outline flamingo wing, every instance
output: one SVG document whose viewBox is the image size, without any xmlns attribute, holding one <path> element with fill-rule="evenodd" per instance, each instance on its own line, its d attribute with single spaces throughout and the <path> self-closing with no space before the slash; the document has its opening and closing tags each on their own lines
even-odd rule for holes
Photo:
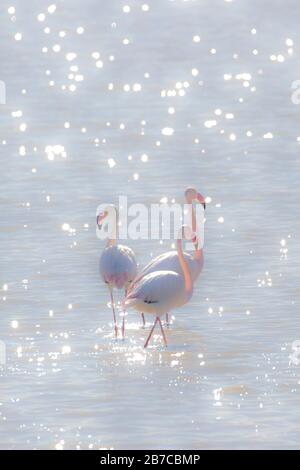
<svg viewBox="0 0 300 470">
<path fill-rule="evenodd" d="M 125 305 L 134 307 L 138 310 L 141 310 L 157 312 L 166 312 L 178 305 L 185 295 L 184 280 L 182 276 L 175 272 L 171 271 L 156 271 L 145 276 L 136 283 L 125 300 Z"/>
<path fill-rule="evenodd" d="M 173 271 L 180 274 L 182 273 L 177 252 L 178 251 L 171 251 L 158 256 L 150 261 L 142 270 L 136 278 L 135 278 L 131 288 L 145 276 L 151 273 L 158 271 Z M 196 264 L 192 256 L 188 253 L 184 253 L 184 256 L 189 265 L 193 280 L 195 278 L 194 273 L 196 266 Z"/>
</svg>

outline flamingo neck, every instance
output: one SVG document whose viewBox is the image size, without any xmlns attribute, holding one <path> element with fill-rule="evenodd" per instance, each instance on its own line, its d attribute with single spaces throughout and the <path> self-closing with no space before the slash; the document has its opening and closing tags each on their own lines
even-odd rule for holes
<svg viewBox="0 0 300 470">
<path fill-rule="evenodd" d="M 185 284 L 185 289 L 187 293 L 188 293 L 192 292 L 193 288 L 193 286 L 191 276 L 188 265 L 184 257 L 183 253 L 182 244 L 182 240 L 178 238 L 177 243 L 177 249 L 179 261 L 181 268 L 183 272 Z"/>
<path fill-rule="evenodd" d="M 114 246 L 116 244 L 117 240 L 117 236 L 118 218 L 118 212 L 116 207 L 112 207 L 110 211 L 110 218 L 112 218 L 112 228 L 110 231 L 110 235 L 108 238 L 106 247 Z"/>
<path fill-rule="evenodd" d="M 192 231 L 195 233 L 197 233 L 197 224 L 195 212 L 194 206 L 192 201 L 191 205 L 192 207 L 191 206 L 192 214 Z"/>
<path fill-rule="evenodd" d="M 190 203 L 186 197 L 186 201 L 191 207 L 191 213 L 192 227 L 192 231 L 197 234 L 198 234 L 197 220 L 193 203 L 193 201 L 191 202 Z M 198 261 L 201 259 L 202 259 L 203 254 L 203 250 L 201 246 L 199 249 L 199 243 L 198 241 L 195 245 L 194 260 Z"/>
</svg>

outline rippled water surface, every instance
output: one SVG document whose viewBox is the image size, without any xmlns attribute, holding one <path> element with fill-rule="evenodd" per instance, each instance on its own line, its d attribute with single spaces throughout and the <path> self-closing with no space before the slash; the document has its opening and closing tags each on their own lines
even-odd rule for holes
<svg viewBox="0 0 300 470">
<path fill-rule="evenodd" d="M 0 366 L 0 448 L 44 449 L 103 448 L 130 449 L 299 448 L 299 371 L 292 343 L 300 338 L 299 315 L 299 244 L 300 106 L 292 102 L 292 82 L 300 79 L 299 56 L 299 0 L 189 0 L 92 0 L 22 1 L 0 2 L 0 80 L 6 84 L 6 104 L 0 104 L 0 338 L 2 351 L 6 345 L 6 365 Z M 162 198 L 182 200 L 185 185 L 193 185 L 211 199 L 206 212 L 205 265 L 190 304 L 175 312 L 168 332 L 169 348 L 164 350 L 158 332 L 148 350 L 142 348 L 152 320 L 143 331 L 137 314 L 129 311 L 126 342 L 113 340 L 108 293 L 98 276 L 98 260 L 104 244 L 95 235 L 95 209 L 100 202 L 118 202 L 118 195 L 127 195 L 130 202 L 159 203 Z M 153 256 L 169 249 L 173 241 L 129 241 L 142 267 Z"/>
</svg>

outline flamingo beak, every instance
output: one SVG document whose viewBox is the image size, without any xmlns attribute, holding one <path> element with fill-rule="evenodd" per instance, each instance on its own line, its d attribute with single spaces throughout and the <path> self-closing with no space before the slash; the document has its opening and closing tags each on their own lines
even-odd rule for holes
<svg viewBox="0 0 300 470">
<path fill-rule="evenodd" d="M 102 213 L 101 213 L 97 216 L 96 221 L 98 227 L 101 231 L 102 225 L 102 223 L 105 218 L 107 214 L 104 212 Z"/>
<path fill-rule="evenodd" d="M 201 205 L 202 203 L 203 208 L 206 209 L 206 204 L 205 199 L 199 192 L 197 195 L 197 198 L 196 198 Z"/>
<path fill-rule="evenodd" d="M 191 241 L 192 241 L 192 242 L 195 246 L 198 242 L 197 236 L 195 233 L 194 235 Z"/>
</svg>

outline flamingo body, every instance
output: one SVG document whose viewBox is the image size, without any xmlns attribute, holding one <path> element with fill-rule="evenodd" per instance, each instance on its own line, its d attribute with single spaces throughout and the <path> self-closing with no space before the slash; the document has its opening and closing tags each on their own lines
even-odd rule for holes
<svg viewBox="0 0 300 470">
<path fill-rule="evenodd" d="M 178 251 L 170 251 L 163 254 L 150 261 L 139 274 L 132 284 L 129 290 L 130 292 L 145 275 L 159 271 L 171 271 L 182 275 L 182 268 L 179 257 Z M 185 252 L 182 253 L 184 260 L 188 267 L 192 282 L 196 281 L 203 269 L 204 262 L 203 249 L 199 248 L 197 243 L 195 247 L 195 251 L 193 256 Z M 195 212 L 192 204 L 193 200 L 196 200 L 203 205 L 205 210 L 205 198 L 193 188 L 187 188 L 185 192 L 185 198 L 187 203 L 191 205 L 192 227 L 193 231 L 197 231 Z M 144 312 L 142 312 L 143 323 L 145 326 L 145 321 Z M 168 325 L 168 312 L 166 312 L 167 323 Z"/>
<path fill-rule="evenodd" d="M 112 236 L 109 237 L 105 248 L 101 255 L 99 266 L 100 274 L 103 280 L 108 286 L 110 293 L 114 324 L 115 335 L 116 339 L 118 335 L 118 328 L 117 324 L 113 291 L 114 288 L 120 289 L 125 288 L 125 295 L 130 284 L 137 274 L 137 265 L 134 252 L 128 247 L 117 243 L 117 226 L 118 212 L 116 206 L 112 205 L 108 205 L 104 211 L 97 215 L 97 227 L 101 230 L 103 221 L 107 218 L 112 219 Z M 123 339 L 125 332 L 125 318 L 123 315 L 122 330 Z"/>
<path fill-rule="evenodd" d="M 192 295 L 193 291 L 186 291 L 185 286 L 184 277 L 176 272 L 174 271 L 156 271 L 143 276 L 134 286 L 126 298 L 125 305 L 133 308 L 138 311 L 150 313 L 156 316 L 160 316 L 175 308 L 179 308 L 189 301 Z"/>
<path fill-rule="evenodd" d="M 144 276 L 157 271 L 171 271 L 181 274 L 181 268 L 179 259 L 177 251 L 171 251 L 161 255 L 157 257 L 146 265 L 140 273 L 137 279 L 138 280 Z M 183 254 L 186 261 L 190 270 L 191 276 L 193 283 L 198 278 L 203 268 L 204 260 L 203 254 L 201 249 L 198 257 L 194 257 L 188 253 L 184 252 Z"/>
<path fill-rule="evenodd" d="M 129 247 L 119 244 L 107 246 L 101 256 L 99 265 L 101 277 L 105 283 L 109 285 L 110 288 L 116 288 L 118 289 L 127 288 L 137 274 L 137 265 L 134 253 Z"/>
<path fill-rule="evenodd" d="M 136 279 L 132 285 L 123 302 L 125 306 L 131 307 L 143 314 L 145 312 L 155 315 L 155 321 L 144 346 L 147 347 L 156 325 L 158 323 L 161 330 L 165 345 L 167 346 L 167 341 L 160 317 L 175 308 L 179 308 L 188 302 L 192 296 L 193 292 L 193 283 L 188 263 L 182 249 L 182 244 L 181 235 L 186 236 L 187 226 L 183 225 L 179 234 L 177 241 L 177 252 L 179 263 L 180 273 L 169 270 L 163 270 L 151 272 Z M 191 239 L 197 239 L 195 235 Z"/>
</svg>

